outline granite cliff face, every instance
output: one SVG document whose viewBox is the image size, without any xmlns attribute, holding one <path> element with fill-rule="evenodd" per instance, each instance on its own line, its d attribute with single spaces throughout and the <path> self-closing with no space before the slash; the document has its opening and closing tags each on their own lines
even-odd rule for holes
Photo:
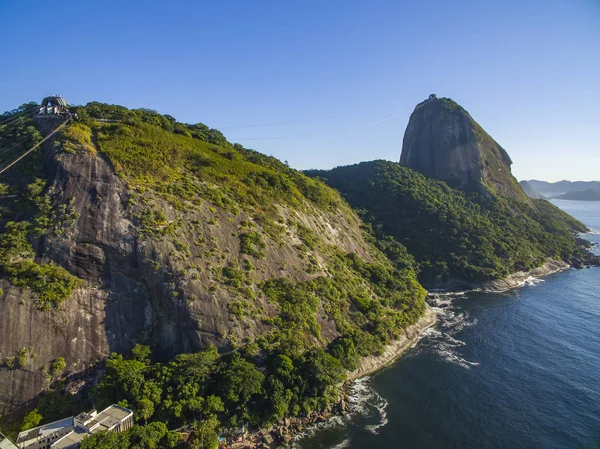
<svg viewBox="0 0 600 449">
<path fill-rule="evenodd" d="M 453 187 L 485 193 L 491 193 L 528 203 L 529 199 L 511 173 L 512 162 L 507 152 L 483 130 L 481 126 L 458 104 L 447 98 L 438 98 L 432 95 L 429 99 L 417 105 L 409 120 L 404 136 L 400 163 L 410 168 L 437 179 L 443 180 Z"/>
<path fill-rule="evenodd" d="M 79 123 L 42 145 L 38 170 L 27 179 L 42 178 L 43 191 L 56 211 L 65 205 L 75 220 L 52 233 L 29 237 L 38 264 L 56 264 L 81 280 L 80 284 L 59 306 L 41 311 L 35 294 L 28 288 L 17 288 L 5 274 L 0 279 L 0 413 L 6 417 L 31 408 L 44 390 L 61 377 L 75 377 L 84 372 L 94 376 L 99 365 L 111 352 L 127 353 L 136 343 L 151 345 L 155 359 L 167 360 L 180 353 L 197 351 L 212 343 L 225 352 L 276 328 L 296 311 L 280 311 L 287 305 L 270 299 L 261 288 L 265 281 L 280 280 L 287 286 L 333 277 L 337 269 L 365 284 L 345 260 L 389 264 L 384 255 L 365 239 L 361 220 L 333 190 L 287 168 L 284 164 L 245 149 L 224 145 L 224 149 L 145 124 L 127 125 L 121 124 L 95 124 L 97 132 Z M 172 182 L 124 175 L 122 167 L 130 152 L 144 152 L 150 137 L 164 140 L 154 151 L 167 155 L 158 168 L 171 167 L 169 157 L 185 154 L 189 159 Z M 315 322 L 306 338 L 322 347 L 341 335 L 335 320 L 353 312 L 349 303 L 331 307 L 321 301 L 293 319 L 308 317 Z M 2 227 L 9 221 L 33 220 L 30 212 L 19 212 L 25 185 L 10 185 L 15 194 L 0 198 L 5 209 L 15 211 L 13 216 L 2 217 Z M 286 202 L 269 195 L 267 210 L 251 196 L 238 193 L 247 188 L 245 183 L 253 183 L 254 191 L 271 189 L 270 184 L 280 183 L 278 189 L 291 189 Z M 119 136 L 129 136 L 143 129 L 146 134 L 130 142 L 122 158 L 109 158 Z M 51 363 L 59 357 L 65 358 L 66 370 L 57 374 L 50 372 Z M 36 123 L 41 133 L 46 135 L 55 123 Z M 131 160 L 134 166 L 144 165 L 144 159 L 138 155 Z M 241 172 L 244 182 L 235 182 L 233 170 Z M 206 174 L 210 167 L 219 175 L 211 179 Z M 290 179 L 307 192 L 300 194 Z M 189 153 L 176 153 L 185 144 Z M 425 294 L 414 280 L 419 297 Z M 32 172 L 34 163 L 22 168 Z"/>
</svg>

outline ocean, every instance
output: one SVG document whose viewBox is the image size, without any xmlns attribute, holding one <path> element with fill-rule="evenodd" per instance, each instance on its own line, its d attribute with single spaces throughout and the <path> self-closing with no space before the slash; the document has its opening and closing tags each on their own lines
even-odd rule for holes
<svg viewBox="0 0 600 449">
<path fill-rule="evenodd" d="M 395 365 L 355 384 L 350 417 L 337 418 L 296 441 L 295 447 L 300 449 L 481 448 L 600 448 L 600 268 L 563 271 L 540 280 L 532 280 L 521 289 L 495 294 L 470 293 L 459 296 L 436 296 L 432 304 L 439 318 L 438 324 L 427 332 L 424 338 Z M 557 200 L 555 204 L 583 222 L 594 231 L 586 237 L 600 243 L 600 203 Z"/>
</svg>

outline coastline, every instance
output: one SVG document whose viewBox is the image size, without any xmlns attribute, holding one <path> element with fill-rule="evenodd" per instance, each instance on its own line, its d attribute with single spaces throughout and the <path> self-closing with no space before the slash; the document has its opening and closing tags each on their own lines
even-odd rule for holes
<svg viewBox="0 0 600 449">
<path fill-rule="evenodd" d="M 349 397 L 349 386 L 358 379 L 368 376 L 395 364 L 405 352 L 414 346 L 423 337 L 426 330 L 434 326 L 437 321 L 437 315 L 427 303 L 424 315 L 414 324 L 408 327 L 400 338 L 392 341 L 386 346 L 382 354 L 378 356 L 370 356 L 362 358 L 357 369 L 351 372 L 347 372 L 347 380 L 341 388 L 338 402 L 324 410 L 319 412 L 315 411 L 303 418 L 287 418 L 275 424 L 270 428 L 251 433 L 245 443 L 257 448 L 289 448 L 291 443 L 308 429 L 325 424 L 336 416 L 344 416 L 351 413 Z M 448 294 L 465 293 L 471 291 L 477 291 L 489 293 L 501 292 L 522 287 L 532 278 L 541 278 L 571 268 L 568 263 L 558 260 L 548 260 L 544 265 L 529 271 L 513 273 L 504 279 L 490 281 L 478 284 L 473 284 L 464 289 L 449 288 L 430 291 L 429 294 Z"/>
<path fill-rule="evenodd" d="M 523 287 L 532 278 L 541 278 L 559 272 L 566 270 L 572 267 L 569 263 L 555 259 L 549 259 L 541 266 L 528 271 L 521 271 L 513 273 L 502 279 L 498 279 L 477 283 L 469 283 L 452 280 L 439 285 L 435 288 L 429 289 L 429 294 L 440 294 L 444 295 L 461 294 L 472 292 L 499 293 Z"/>
<path fill-rule="evenodd" d="M 357 369 L 347 373 L 347 379 L 350 381 L 372 374 L 382 369 L 395 363 L 404 353 L 418 342 L 423 335 L 424 331 L 433 326 L 437 320 L 435 313 L 427 303 L 424 315 L 414 324 L 406 328 L 403 335 L 398 339 L 391 342 L 386 346 L 382 354 L 378 356 L 370 356 L 362 358 Z"/>
<path fill-rule="evenodd" d="M 504 279 L 488 281 L 481 284 L 477 290 L 490 293 L 497 293 L 522 287 L 532 278 L 540 278 L 569 269 L 571 265 L 561 260 L 550 259 L 540 267 L 527 271 L 517 272 L 510 275 Z"/>
<path fill-rule="evenodd" d="M 424 331 L 435 325 L 437 320 L 436 315 L 432 308 L 427 303 L 425 314 L 414 324 L 408 327 L 402 337 L 389 343 L 380 356 L 370 356 L 362 358 L 358 368 L 347 374 L 348 382 L 367 376 L 394 364 L 404 353 L 418 342 L 423 335 Z M 532 278 L 542 278 L 571 268 L 571 265 L 561 260 L 550 259 L 541 266 L 531 270 L 513 273 L 503 279 L 499 279 L 473 285 L 467 290 L 458 290 L 448 289 L 437 291 L 429 291 L 429 294 L 444 293 L 461 293 L 471 291 L 478 291 L 486 293 L 498 293 L 523 287 Z"/>
</svg>

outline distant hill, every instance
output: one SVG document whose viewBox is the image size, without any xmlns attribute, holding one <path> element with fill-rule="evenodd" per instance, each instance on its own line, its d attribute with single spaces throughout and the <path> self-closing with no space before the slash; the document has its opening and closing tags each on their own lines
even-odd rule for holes
<svg viewBox="0 0 600 449">
<path fill-rule="evenodd" d="M 564 194 L 554 197 L 554 199 L 559 199 L 581 201 L 600 201 L 600 190 L 589 189 L 582 191 L 570 191 Z"/>
<path fill-rule="evenodd" d="M 536 190 L 533 186 L 530 181 L 522 181 L 519 183 L 525 192 L 530 198 L 535 199 L 544 199 L 545 197 Z"/>
<path fill-rule="evenodd" d="M 529 185 L 533 189 L 540 194 L 546 197 L 555 197 L 564 194 L 568 192 L 583 191 L 591 189 L 596 191 L 600 190 L 600 181 L 569 181 L 565 180 L 552 183 L 550 182 L 535 180 L 520 181 L 521 186 L 527 191 L 523 184 Z"/>
</svg>

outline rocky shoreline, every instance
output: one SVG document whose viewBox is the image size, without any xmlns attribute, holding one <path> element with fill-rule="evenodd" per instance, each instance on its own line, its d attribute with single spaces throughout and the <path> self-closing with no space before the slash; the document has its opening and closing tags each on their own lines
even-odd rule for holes
<svg viewBox="0 0 600 449">
<path fill-rule="evenodd" d="M 364 357 L 361 361 L 358 368 L 352 372 L 348 372 L 348 380 L 354 380 L 366 376 L 382 369 L 396 362 L 398 358 L 414 345 L 422 336 L 424 331 L 433 326 L 436 322 L 436 316 L 433 310 L 427 304 L 426 309 L 424 314 L 417 323 L 408 327 L 400 338 L 388 344 L 381 355 L 375 356 Z"/>
<path fill-rule="evenodd" d="M 551 259 L 541 266 L 532 270 L 514 273 L 508 276 L 504 279 L 485 282 L 478 285 L 475 290 L 486 292 L 502 292 L 513 289 L 522 287 L 524 285 L 532 278 L 540 278 L 562 271 L 569 269 L 570 265 L 564 261 Z"/>
<path fill-rule="evenodd" d="M 446 294 L 474 292 L 498 293 L 522 287 L 532 278 L 541 278 L 558 272 L 563 271 L 576 266 L 560 260 L 550 259 L 541 266 L 528 271 L 523 271 L 512 273 L 503 279 L 499 279 L 477 283 L 469 283 L 453 280 L 440 284 L 429 291 L 433 294 L 440 293 Z"/>
<path fill-rule="evenodd" d="M 425 313 L 415 324 L 408 327 L 400 338 L 388 344 L 381 355 L 365 357 L 361 361 L 357 369 L 347 373 L 347 380 L 340 390 L 340 397 L 337 403 L 319 412 L 315 411 L 305 417 L 286 418 L 276 423 L 272 427 L 248 434 L 243 442 L 233 444 L 227 447 L 234 448 L 267 449 L 282 449 L 288 447 L 295 437 L 314 426 L 328 421 L 334 416 L 346 416 L 351 412 L 350 401 L 350 389 L 353 381 L 359 378 L 364 377 L 391 365 L 395 362 L 423 336 L 424 331 L 436 324 L 436 314 L 427 304 Z"/>
<path fill-rule="evenodd" d="M 237 443 L 226 447 L 235 448 L 268 449 L 281 449 L 288 448 L 296 436 L 319 424 L 327 422 L 334 416 L 345 416 L 351 413 L 349 396 L 352 382 L 360 378 L 367 376 L 394 364 L 406 351 L 416 344 L 423 335 L 424 331 L 436 324 L 436 313 L 427 305 L 425 313 L 414 325 L 408 327 L 400 338 L 388 344 L 381 355 L 365 357 L 361 361 L 357 369 L 347 373 L 348 380 L 341 389 L 339 401 L 335 404 L 319 412 L 315 411 L 305 417 L 287 418 L 276 423 L 272 427 L 248 434 L 243 443 Z M 443 289 L 435 290 L 430 293 L 451 293 L 461 291 L 501 292 L 522 287 L 532 278 L 541 278 L 573 267 L 580 268 L 574 263 L 570 264 L 560 260 L 548 260 L 544 265 L 529 271 L 513 273 L 504 279 L 490 281 L 483 283 L 466 285 L 457 283 L 445 285 Z M 594 265 L 593 261 L 586 265 Z"/>
</svg>

